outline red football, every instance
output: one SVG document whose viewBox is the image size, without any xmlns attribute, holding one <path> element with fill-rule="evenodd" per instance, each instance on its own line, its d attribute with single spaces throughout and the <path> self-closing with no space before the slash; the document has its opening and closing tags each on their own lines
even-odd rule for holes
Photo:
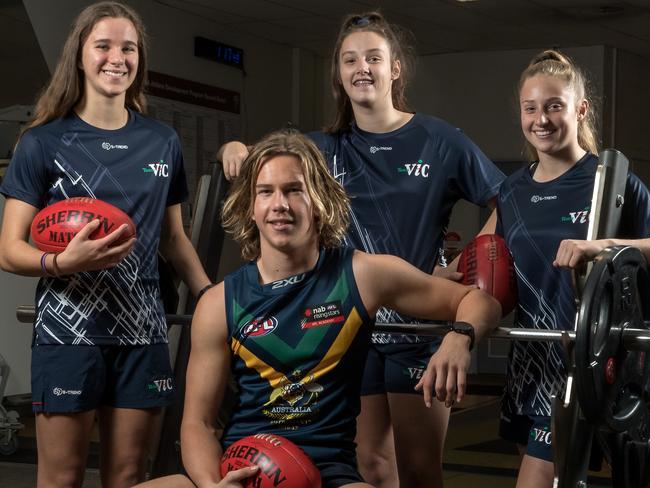
<svg viewBox="0 0 650 488">
<path fill-rule="evenodd" d="M 283 437 L 270 434 L 256 434 L 239 440 L 228 447 L 222 456 L 220 470 L 222 478 L 229 471 L 256 465 L 260 467 L 256 475 L 243 481 L 242 485 L 246 488 L 275 488 L 279 487 L 288 488 L 321 488 L 321 482 L 320 473 L 307 454 L 292 442 Z"/>
<path fill-rule="evenodd" d="M 465 247 L 459 259 L 458 271 L 464 274 L 462 283 L 466 285 L 474 285 L 492 295 L 501 303 L 503 317 L 511 312 L 517 304 L 517 285 L 512 256 L 501 236 L 492 234 L 484 234 L 476 237 Z"/>
<path fill-rule="evenodd" d="M 124 242 L 136 234 L 136 228 L 129 216 L 118 208 L 101 200 L 85 197 L 76 197 L 59 201 L 42 209 L 35 217 L 31 225 L 31 237 L 36 247 L 45 252 L 60 252 L 64 250 L 72 238 L 87 224 L 95 219 L 100 219 L 100 227 L 91 235 L 91 239 L 97 239 L 105 236 L 116 230 L 123 224 L 127 224 L 128 228 L 114 245 Z"/>
</svg>

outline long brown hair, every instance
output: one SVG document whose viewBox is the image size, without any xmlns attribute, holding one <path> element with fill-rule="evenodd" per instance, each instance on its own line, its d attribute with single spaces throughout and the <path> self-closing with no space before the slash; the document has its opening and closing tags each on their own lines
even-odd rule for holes
<svg viewBox="0 0 650 488">
<path fill-rule="evenodd" d="M 399 61 L 401 68 L 399 77 L 393 81 L 391 91 L 393 105 L 395 109 L 405 112 L 412 112 L 407 100 L 405 90 L 415 67 L 415 58 L 409 33 L 395 25 L 388 23 L 384 17 L 378 12 L 366 12 L 368 13 L 348 15 L 343 21 L 334 48 L 331 64 L 331 83 L 336 109 L 335 121 L 325 128 L 325 132 L 334 133 L 346 128 L 350 125 L 354 117 L 351 103 L 342 85 L 340 78 L 340 52 L 342 44 L 347 36 L 356 32 L 374 32 L 386 40 L 390 48 L 391 62 Z"/>
<path fill-rule="evenodd" d="M 70 112 L 83 96 L 84 82 L 84 75 L 80 65 L 82 48 L 95 24 L 104 18 L 123 18 L 128 20 L 134 25 L 138 39 L 138 66 L 135 79 L 126 92 L 125 105 L 134 110 L 144 113 L 147 105 L 144 90 L 146 84 L 147 64 L 146 54 L 147 48 L 147 41 L 144 25 L 140 17 L 132 8 L 114 1 L 106 1 L 91 5 L 83 10 L 74 22 L 63 48 L 62 53 L 50 82 L 40 95 L 36 101 L 33 119 L 24 130 L 45 124 Z"/>
<path fill-rule="evenodd" d="M 528 79 L 539 74 L 559 78 L 565 81 L 574 92 L 576 100 L 587 100 L 589 107 L 585 117 L 579 120 L 577 133 L 579 146 L 584 150 L 598 155 L 598 144 L 595 117 L 595 102 L 590 92 L 590 88 L 585 75 L 579 67 L 567 56 L 555 50 L 546 50 L 533 57 L 528 66 L 521 74 L 518 87 L 518 93 L 520 93 L 524 83 Z M 531 161 L 539 159 L 537 151 L 527 140 L 525 146 L 525 154 Z"/>
<path fill-rule="evenodd" d="M 257 259 L 260 255 L 260 236 L 256 223 L 252 220 L 257 178 L 262 167 L 269 159 L 281 155 L 291 155 L 297 157 L 300 162 L 305 179 L 306 188 L 313 206 L 315 222 L 319 236 L 319 245 L 327 248 L 339 246 L 348 228 L 349 200 L 344 189 L 331 175 L 321 152 L 307 137 L 294 130 L 288 129 L 269 134 L 255 145 L 242 165 L 240 174 L 235 181 L 230 193 L 223 206 L 222 219 L 224 229 L 232 235 L 234 240 L 240 244 L 242 257 L 247 260 Z"/>
</svg>

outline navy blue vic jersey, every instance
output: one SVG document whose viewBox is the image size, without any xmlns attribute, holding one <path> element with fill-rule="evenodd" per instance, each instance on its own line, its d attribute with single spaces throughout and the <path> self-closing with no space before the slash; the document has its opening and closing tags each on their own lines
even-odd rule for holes
<svg viewBox="0 0 650 488">
<path fill-rule="evenodd" d="M 315 463 L 336 461 L 349 463 L 354 457 L 355 422 L 360 409 L 360 383 L 369 345 L 372 323 L 362 303 L 353 274 L 352 261 L 354 251 L 348 247 L 321 251 L 317 264 L 311 271 L 260 286 L 257 264 L 252 262 L 225 278 L 225 299 L 230 348 L 232 352 L 231 370 L 240 390 L 238 403 L 223 435 L 224 448 L 242 437 L 258 433 L 270 433 L 284 436 L 305 450 Z"/>
<path fill-rule="evenodd" d="M 503 236 L 514 258 L 518 290 L 518 305 L 516 311 L 515 326 L 527 328 L 559 330 L 573 329 L 576 311 L 571 271 L 566 268 L 557 268 L 552 265 L 561 241 L 565 239 L 585 239 L 591 208 L 591 200 L 598 157 L 588 153 L 563 175 L 549 182 L 536 182 L 531 175 L 531 166 L 523 167 L 506 179 L 499 192 L 497 233 Z M 566 378 L 565 355 L 560 343 L 515 341 L 512 346 L 508 362 L 507 381 L 504 399 L 504 408 L 511 413 L 541 416 L 551 416 L 551 395 L 562 392 Z M 640 238 L 650 236 L 650 195 L 645 185 L 634 174 L 628 174 L 627 185 L 619 238 Z"/>
<path fill-rule="evenodd" d="M 395 131 L 380 134 L 365 132 L 353 124 L 350 129 L 336 134 L 314 133 L 309 134 L 324 154 L 334 177 L 343 185 L 351 201 L 350 227 L 345 243 L 365 252 L 398 256 L 427 273 L 431 273 L 436 263 L 453 206 L 461 198 L 484 207 L 496 194 L 504 176 L 473 142 L 458 129 L 439 119 L 416 113 L 409 122 Z M 377 312 L 377 322 L 408 322 L 414 320 L 384 308 Z M 373 334 L 373 342 L 410 342 L 415 336 Z"/>
<path fill-rule="evenodd" d="M 129 214 L 137 229 L 137 242 L 132 252 L 117 267 L 99 271 L 78 273 L 66 279 L 41 278 L 36 291 L 35 344 L 126 345 L 141 345 L 167 342 L 167 331 L 158 282 L 157 255 L 162 219 L 167 207 L 184 201 L 188 195 L 180 143 L 175 131 L 167 126 L 130 110 L 127 124 L 119 130 L 102 130 L 87 124 L 73 113 L 44 125 L 30 129 L 21 138 L 0 189 L 6 197 L 18 199 L 38 208 L 72 197 L 90 197 L 104 200 Z"/>
</svg>

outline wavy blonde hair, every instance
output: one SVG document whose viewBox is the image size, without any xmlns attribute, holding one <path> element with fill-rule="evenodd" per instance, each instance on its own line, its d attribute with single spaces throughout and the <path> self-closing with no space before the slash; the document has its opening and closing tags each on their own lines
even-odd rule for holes
<svg viewBox="0 0 650 488">
<path fill-rule="evenodd" d="M 284 130 L 271 133 L 255 145 L 242 165 L 241 170 L 224 204 L 222 214 L 222 223 L 225 230 L 232 235 L 233 239 L 240 244 L 242 257 L 247 260 L 254 260 L 260 257 L 260 236 L 256 223 L 252 220 L 257 179 L 262 166 L 271 158 L 282 155 L 295 156 L 300 162 L 304 175 L 307 191 L 313 207 L 314 217 L 321 247 L 332 248 L 340 245 L 348 228 L 350 207 L 348 198 L 342 186 L 331 176 L 324 158 L 315 144 L 305 136 L 294 130 Z"/>
<path fill-rule="evenodd" d="M 579 146 L 586 151 L 597 155 L 599 150 L 597 136 L 595 116 L 595 102 L 591 95 L 586 77 L 580 68 L 567 56 L 555 50 L 546 50 L 533 57 L 528 66 L 521 74 L 518 87 L 519 94 L 524 84 L 527 79 L 540 74 L 563 79 L 573 91 L 577 100 L 587 100 L 589 108 L 585 117 L 578 121 L 578 129 L 577 133 Z M 539 159 L 536 149 L 526 140 L 525 145 L 525 155 L 532 161 Z"/>
</svg>

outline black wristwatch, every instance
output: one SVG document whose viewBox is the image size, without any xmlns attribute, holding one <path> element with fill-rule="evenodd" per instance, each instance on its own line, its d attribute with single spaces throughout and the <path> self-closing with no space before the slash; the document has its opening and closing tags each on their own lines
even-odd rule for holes
<svg viewBox="0 0 650 488">
<path fill-rule="evenodd" d="M 464 322 L 457 321 L 457 322 L 452 323 L 450 327 L 450 331 L 465 335 L 470 338 L 469 350 L 471 351 L 474 345 L 475 339 L 475 335 L 474 328 L 470 323 Z"/>
</svg>

